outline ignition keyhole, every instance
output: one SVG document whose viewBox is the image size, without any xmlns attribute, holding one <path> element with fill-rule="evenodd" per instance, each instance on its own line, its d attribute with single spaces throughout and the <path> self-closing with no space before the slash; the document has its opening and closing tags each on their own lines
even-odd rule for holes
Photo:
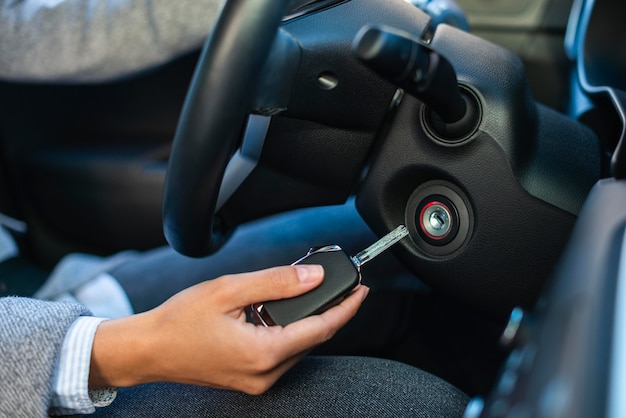
<svg viewBox="0 0 626 418">
<path fill-rule="evenodd" d="M 418 209 L 415 220 L 422 238 L 432 245 L 440 246 L 449 243 L 455 236 L 459 227 L 459 221 L 455 206 L 446 198 L 442 196 L 434 195 L 423 200 Z"/>
<path fill-rule="evenodd" d="M 449 219 L 448 215 L 445 211 L 437 210 L 430 215 L 430 223 L 432 228 L 436 230 L 441 230 L 445 229 Z"/>
</svg>

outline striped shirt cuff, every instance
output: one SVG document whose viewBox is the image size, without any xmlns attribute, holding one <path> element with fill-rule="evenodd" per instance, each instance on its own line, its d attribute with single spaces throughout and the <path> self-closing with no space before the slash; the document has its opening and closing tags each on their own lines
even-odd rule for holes
<svg viewBox="0 0 626 418">
<path fill-rule="evenodd" d="M 71 326 L 64 340 L 53 384 L 53 393 L 50 412 L 51 415 L 64 415 L 88 413 L 93 413 L 96 406 L 106 406 L 98 402 L 94 403 L 90 397 L 88 383 L 92 346 L 96 330 L 100 323 L 107 319 L 83 316 L 78 318 Z"/>
</svg>

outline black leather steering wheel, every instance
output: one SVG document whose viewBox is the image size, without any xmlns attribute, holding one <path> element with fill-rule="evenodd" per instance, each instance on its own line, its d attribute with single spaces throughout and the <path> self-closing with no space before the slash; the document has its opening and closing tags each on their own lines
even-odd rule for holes
<svg viewBox="0 0 626 418">
<path fill-rule="evenodd" d="M 227 165 L 238 145 L 243 127 L 250 109 L 257 83 L 284 14 L 290 0 L 228 0 L 223 5 L 212 32 L 206 41 L 194 74 L 178 124 L 167 171 L 163 200 L 163 223 L 165 235 L 170 245 L 177 251 L 185 255 L 197 257 L 207 255 L 218 248 L 224 240 L 224 234 L 214 222 L 214 213 L 222 179 Z"/>
</svg>

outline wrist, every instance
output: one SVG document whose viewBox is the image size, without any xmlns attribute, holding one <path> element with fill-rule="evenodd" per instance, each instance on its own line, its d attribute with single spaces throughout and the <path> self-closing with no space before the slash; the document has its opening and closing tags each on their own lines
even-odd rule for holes
<svg viewBox="0 0 626 418">
<path fill-rule="evenodd" d="M 154 348 L 158 346 L 156 341 L 152 341 L 158 333 L 150 331 L 152 327 L 152 316 L 148 313 L 143 313 L 101 323 L 96 332 L 92 349 L 89 376 L 89 388 L 114 387 L 125 387 L 157 381 L 154 371 L 156 363 L 153 356 L 159 351 Z"/>
</svg>

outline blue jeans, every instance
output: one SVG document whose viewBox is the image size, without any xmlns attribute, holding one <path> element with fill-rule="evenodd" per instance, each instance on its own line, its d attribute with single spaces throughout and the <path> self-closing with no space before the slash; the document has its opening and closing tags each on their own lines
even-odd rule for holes
<svg viewBox="0 0 626 418">
<path fill-rule="evenodd" d="M 110 406 L 98 410 L 94 416 L 109 417 L 268 417 L 430 417 L 434 418 L 461 417 L 468 401 L 467 396 L 441 379 L 408 365 L 388 360 L 353 357 L 322 357 L 307 357 L 283 376 L 269 391 L 262 395 L 253 396 L 231 391 L 175 384 L 151 384 L 120 390 L 117 398 Z"/>
</svg>

